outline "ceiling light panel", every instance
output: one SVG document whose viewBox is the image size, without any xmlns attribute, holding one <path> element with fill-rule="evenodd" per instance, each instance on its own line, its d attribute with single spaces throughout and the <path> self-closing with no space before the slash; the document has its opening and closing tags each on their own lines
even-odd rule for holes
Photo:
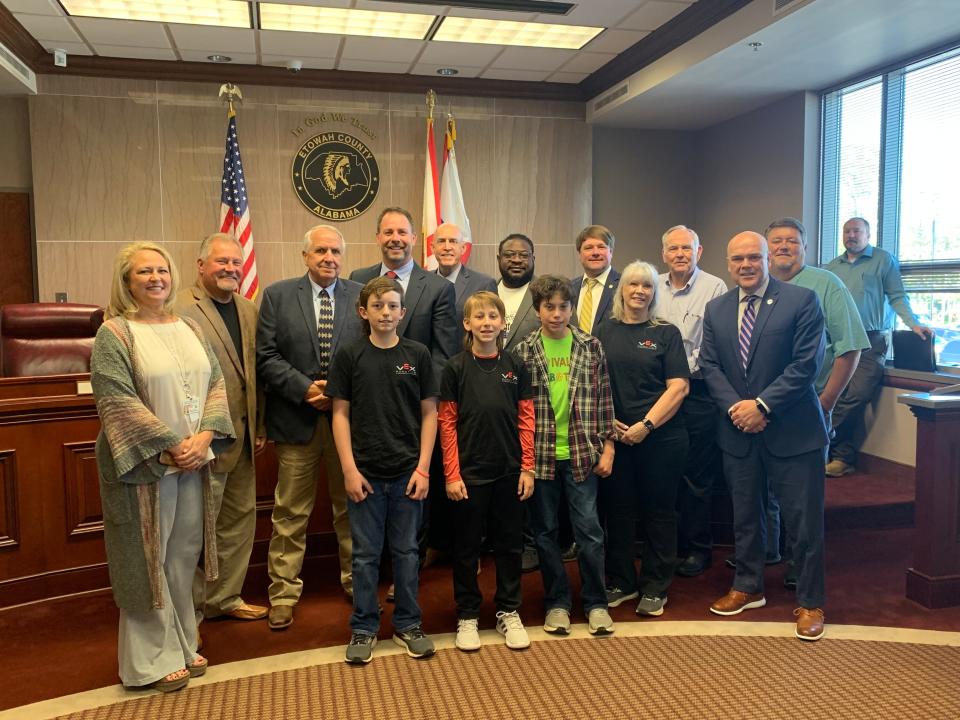
<svg viewBox="0 0 960 720">
<path fill-rule="evenodd" d="M 579 49 L 601 32 L 605 28 L 582 26 L 524 22 L 455 17 L 447 16 L 432 40 L 447 42 L 459 42 L 548 48 Z"/>
<path fill-rule="evenodd" d="M 423 39 L 434 20 L 434 15 L 385 12 L 269 3 L 260 3 L 260 22 L 262 30 L 282 30 L 344 35 L 412 39 Z"/>
<path fill-rule="evenodd" d="M 249 3 L 229 0 L 60 0 L 65 8 L 71 16 L 177 23 L 228 27 L 251 28 Z"/>
</svg>

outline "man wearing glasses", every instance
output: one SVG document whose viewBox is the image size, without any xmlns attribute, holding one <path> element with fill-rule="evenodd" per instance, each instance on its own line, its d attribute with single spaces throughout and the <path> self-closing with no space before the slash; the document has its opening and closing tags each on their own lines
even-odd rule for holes
<svg viewBox="0 0 960 720">
<path fill-rule="evenodd" d="M 534 248 L 531 239 L 521 233 L 514 233 L 507 236 L 499 245 L 497 257 L 501 279 L 497 286 L 497 293 L 505 305 L 507 329 L 504 341 L 504 351 L 510 351 L 518 343 L 533 331 L 539 329 L 541 324 L 532 302 L 532 296 L 528 288 L 534 275 Z"/>
</svg>

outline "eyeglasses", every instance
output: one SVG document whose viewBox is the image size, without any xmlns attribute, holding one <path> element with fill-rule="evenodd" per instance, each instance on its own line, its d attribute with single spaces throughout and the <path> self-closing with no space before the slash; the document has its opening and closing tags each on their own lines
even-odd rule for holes
<svg viewBox="0 0 960 720">
<path fill-rule="evenodd" d="M 501 253 L 501 257 L 508 260 L 516 258 L 526 260 L 531 257 L 531 253 L 527 251 L 505 251 Z"/>
</svg>

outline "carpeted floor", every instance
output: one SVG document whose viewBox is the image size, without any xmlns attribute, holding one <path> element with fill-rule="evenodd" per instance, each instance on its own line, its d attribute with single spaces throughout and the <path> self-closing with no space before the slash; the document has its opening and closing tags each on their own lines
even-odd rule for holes
<svg viewBox="0 0 960 720">
<path fill-rule="evenodd" d="M 71 720 L 140 720 L 144 718 L 282 720 L 315 720 L 340 718 L 493 720 L 511 718 L 537 720 L 615 718 L 676 719 L 732 718 L 766 720 L 914 718 L 954 720 L 960 716 L 959 648 L 905 643 L 826 639 L 815 644 L 782 637 L 679 637 L 622 637 L 535 642 L 526 652 L 512 652 L 501 644 L 485 646 L 480 652 L 467 654 L 449 648 L 430 660 L 415 661 L 401 654 L 375 658 L 371 665 L 357 667 L 338 662 L 215 683 L 167 695 L 158 694 L 61 717 Z"/>
</svg>

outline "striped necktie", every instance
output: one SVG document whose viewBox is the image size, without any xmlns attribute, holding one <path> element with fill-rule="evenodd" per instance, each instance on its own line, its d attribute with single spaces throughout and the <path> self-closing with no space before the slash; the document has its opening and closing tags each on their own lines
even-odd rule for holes
<svg viewBox="0 0 960 720">
<path fill-rule="evenodd" d="M 319 359 L 320 373 L 320 379 L 326 379 L 330 363 L 334 323 L 333 307 L 326 288 L 321 288 L 319 295 L 318 323 L 317 328 L 320 355 Z"/>
<path fill-rule="evenodd" d="M 586 278 L 584 285 L 585 287 L 578 316 L 580 329 L 587 333 L 592 333 L 592 328 L 593 310 L 594 306 L 593 295 L 594 288 L 599 284 L 597 278 Z"/>
<path fill-rule="evenodd" d="M 756 318 L 755 301 L 759 299 L 757 295 L 750 295 L 743 298 L 747 304 L 742 317 L 739 335 L 739 348 L 742 367 L 746 369 L 750 346 L 751 337 L 755 324 Z"/>
</svg>

